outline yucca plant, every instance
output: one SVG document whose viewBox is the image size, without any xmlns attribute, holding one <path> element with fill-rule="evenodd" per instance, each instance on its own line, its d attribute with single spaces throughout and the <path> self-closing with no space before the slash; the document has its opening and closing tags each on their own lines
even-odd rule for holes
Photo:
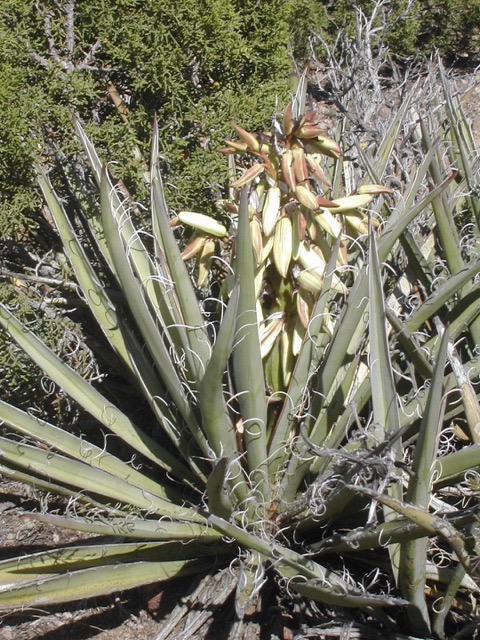
<svg viewBox="0 0 480 640">
<path fill-rule="evenodd" d="M 218 221 L 190 211 L 171 216 L 165 202 L 159 166 L 159 140 L 154 129 L 151 159 L 151 231 L 143 233 L 132 225 L 132 202 L 119 192 L 80 125 L 76 126 L 100 194 L 98 216 L 71 217 L 40 166 L 38 179 L 82 294 L 108 345 L 118 370 L 149 407 L 148 418 L 136 423 L 110 396 L 66 365 L 4 306 L 0 306 L 0 327 L 94 420 L 98 430 L 87 439 L 1 401 L 1 472 L 8 477 L 69 498 L 65 514 L 35 513 L 39 520 L 95 534 L 88 542 L 0 561 L 0 608 L 44 606 L 102 595 L 185 575 L 225 572 L 215 601 L 219 607 L 234 592 L 236 619 L 227 633 L 236 638 L 252 632 L 252 612 L 265 610 L 274 597 L 281 607 L 302 610 L 312 626 L 347 609 L 355 611 L 356 621 L 396 636 L 441 637 L 477 619 L 480 434 L 478 335 L 480 329 L 478 275 L 479 207 L 475 192 L 474 146 L 458 101 L 453 100 L 444 74 L 445 99 L 424 119 L 405 99 L 373 153 L 357 148 L 366 179 L 348 188 L 352 166 L 313 115 L 305 114 L 305 76 L 282 122 L 266 135 L 235 128 L 241 140 L 227 142 L 226 152 L 243 154 L 244 172 L 232 182 L 232 198 L 222 203 Z M 398 154 L 395 147 L 402 125 L 417 146 L 403 184 L 381 185 Z M 195 233 L 185 240 L 174 230 L 181 225 Z M 190 257 L 200 258 L 192 274 Z M 429 138 L 435 127 L 443 140 Z"/>
</svg>

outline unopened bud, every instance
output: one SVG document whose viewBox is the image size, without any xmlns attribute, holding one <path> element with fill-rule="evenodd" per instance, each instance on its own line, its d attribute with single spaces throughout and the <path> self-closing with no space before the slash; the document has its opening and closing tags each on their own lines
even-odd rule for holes
<svg viewBox="0 0 480 640">
<path fill-rule="evenodd" d="M 261 163 L 256 163 L 245 170 L 241 177 L 235 181 L 231 183 L 230 187 L 237 188 L 242 187 L 250 183 L 257 177 L 265 171 L 265 165 Z"/>
<path fill-rule="evenodd" d="M 193 212 L 183 211 L 178 214 L 178 219 L 183 223 L 205 232 L 206 233 L 218 237 L 224 237 L 228 235 L 226 227 L 222 224 L 210 217 L 204 214 Z"/>
<path fill-rule="evenodd" d="M 306 153 L 305 155 L 306 161 L 311 173 L 324 185 L 330 187 L 332 182 L 327 178 L 322 168 L 322 154 L 316 153 Z"/>
<path fill-rule="evenodd" d="M 260 143 L 257 137 L 253 134 L 247 131 L 238 125 L 234 122 L 232 122 L 232 126 L 240 137 L 247 145 L 250 150 L 257 152 L 260 150 Z"/>
<path fill-rule="evenodd" d="M 276 226 L 275 231 L 273 247 L 273 261 L 278 271 L 283 278 L 286 278 L 291 260 L 292 256 L 292 223 L 288 216 L 281 217 Z"/>
<path fill-rule="evenodd" d="M 279 215 L 281 193 L 279 187 L 273 186 L 268 189 L 265 200 L 262 213 L 263 233 L 267 236 L 272 235 Z"/>
<path fill-rule="evenodd" d="M 281 166 L 283 178 L 288 187 L 292 191 L 294 191 L 296 186 L 295 172 L 293 164 L 294 160 L 293 154 L 291 150 L 287 149 L 283 154 L 281 160 Z"/>
<path fill-rule="evenodd" d="M 207 239 L 203 236 L 195 236 L 185 248 L 181 254 L 182 259 L 186 261 L 190 259 L 199 253 L 202 249 Z"/>
<path fill-rule="evenodd" d="M 304 149 L 298 146 L 294 146 L 292 150 L 293 160 L 293 166 L 295 174 L 295 178 L 297 183 L 302 183 L 309 179 L 309 175 L 307 163 L 305 158 L 305 154 Z"/>
<path fill-rule="evenodd" d="M 215 250 L 215 242 L 212 238 L 205 241 L 198 263 L 198 274 L 197 283 L 200 288 L 203 287 L 207 280 L 210 272 L 210 263 L 211 259 L 214 254 Z"/>
<path fill-rule="evenodd" d="M 297 199 L 301 204 L 313 210 L 317 210 L 319 207 L 316 196 L 306 187 L 303 185 L 297 185 L 294 192 Z"/>
<path fill-rule="evenodd" d="M 306 139 L 322 137 L 325 135 L 326 131 L 324 127 L 318 124 L 305 123 L 300 129 L 296 135 L 300 138 Z"/>
<path fill-rule="evenodd" d="M 344 197 L 333 200 L 333 203 L 337 206 L 331 210 L 333 214 L 341 213 L 359 208 L 364 207 L 372 201 L 372 196 L 368 194 L 358 194 Z"/>
<path fill-rule="evenodd" d="M 390 189 L 381 185 L 373 184 L 362 185 L 362 186 L 358 188 L 357 193 L 362 195 L 367 194 L 374 196 L 374 195 L 385 194 L 393 193 L 392 189 Z"/>
</svg>

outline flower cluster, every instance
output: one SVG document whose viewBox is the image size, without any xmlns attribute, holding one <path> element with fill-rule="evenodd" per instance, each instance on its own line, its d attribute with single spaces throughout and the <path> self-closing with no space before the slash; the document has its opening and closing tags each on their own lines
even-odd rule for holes
<svg viewBox="0 0 480 640">
<path fill-rule="evenodd" d="M 240 156 L 244 167 L 242 173 L 230 186 L 237 195 L 245 186 L 250 188 L 249 206 L 251 239 L 257 266 L 256 283 L 259 332 L 264 359 L 277 345 L 279 349 L 278 360 L 282 380 L 280 387 L 286 386 L 291 375 L 294 359 L 299 352 L 316 298 L 323 288 L 327 262 L 336 239 L 341 236 L 341 245 L 337 260 L 337 266 L 346 265 L 348 236 L 357 236 L 368 232 L 367 214 L 364 210 L 375 195 L 389 193 L 389 189 L 379 185 L 364 185 L 355 192 L 343 197 L 328 199 L 324 194 L 332 185 L 325 167 L 329 159 L 341 159 L 341 150 L 338 143 L 327 135 L 327 129 L 319 122 L 317 113 L 312 112 L 294 117 L 296 103 L 293 99 L 285 110 L 283 123 L 277 123 L 273 132 L 252 133 L 232 122 L 239 140 L 228 140 L 221 152 L 230 156 Z M 176 222 L 194 227 L 196 232 L 183 253 L 184 259 L 198 257 L 198 283 L 201 287 L 207 282 L 210 260 L 215 252 L 215 244 L 220 238 L 225 242 L 229 234 L 226 227 L 210 217 L 192 212 L 181 212 Z M 346 286 L 335 273 L 331 285 L 335 292 L 346 293 Z M 222 204 L 232 214 L 236 214 L 237 207 L 235 198 Z M 325 321 L 325 329 L 329 331 L 329 322 Z"/>
</svg>

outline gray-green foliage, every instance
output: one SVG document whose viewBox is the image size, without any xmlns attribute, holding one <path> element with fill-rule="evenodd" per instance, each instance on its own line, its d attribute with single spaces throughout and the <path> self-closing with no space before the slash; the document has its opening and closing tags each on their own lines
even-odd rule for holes
<svg viewBox="0 0 480 640">
<path fill-rule="evenodd" d="M 64 312 L 65 298 L 59 298 L 57 293 L 49 297 L 44 289 L 52 289 L 46 285 L 41 286 L 33 286 L 30 281 L 12 279 L 8 282 L 0 283 L 0 301 L 12 308 L 28 327 L 32 327 L 42 340 L 60 356 L 87 379 L 94 379 L 98 374 L 95 358 L 85 343 L 80 327 L 69 319 Z M 76 419 L 77 410 L 58 385 L 54 384 L 14 343 L 2 336 L 2 356 L 0 362 L 1 396 L 4 401 L 11 402 L 25 411 L 30 411 L 41 417 L 56 417 L 67 423 Z"/>
<path fill-rule="evenodd" d="M 308 240 L 332 254 L 286 389 L 266 387 L 266 361 L 261 368 L 261 337 L 254 275 L 262 274 L 258 305 L 268 308 L 275 272 L 254 258 L 249 217 L 264 210 L 243 190 L 231 219 L 236 251 L 221 254 L 230 263 L 220 301 L 200 299 L 181 258 L 164 195 L 159 167 L 159 141 L 155 130 L 150 162 L 152 249 L 148 234 L 136 233 L 129 208 L 80 126 L 78 131 L 101 195 L 96 217 L 72 216 L 72 201 L 60 202 L 43 170 L 38 177 L 85 301 L 125 379 L 147 406 L 148 418 L 137 420 L 122 398 L 85 381 L 17 320 L 8 304 L 0 306 L 0 324 L 8 335 L 91 416 L 97 437 L 77 437 L 57 424 L 42 423 L 8 403 L 0 402 L 6 434 L 0 438 L 3 470 L 11 477 L 72 498 L 65 514 L 37 513 L 37 519 L 96 534 L 91 543 L 0 562 L 0 605 L 7 609 L 96 596 L 188 573 L 230 568 L 231 578 L 216 602 L 225 603 L 233 590 L 238 620 L 230 637 L 241 637 L 250 622 L 240 622 L 246 611 L 268 605 L 268 585 L 275 584 L 286 604 L 290 593 L 303 595 L 303 612 L 309 598 L 330 607 L 357 608 L 359 618 L 392 634 L 441 638 L 457 624 L 472 625 L 477 615 L 472 600 L 478 592 L 478 490 L 480 431 L 478 338 L 480 217 L 476 195 L 477 153 L 458 97 L 453 96 L 441 65 L 423 92 L 402 88 L 400 104 L 375 132 L 358 130 L 354 109 L 362 83 L 343 95 L 344 116 L 336 133 L 349 148 L 349 154 L 323 163 L 332 184 L 324 193 L 331 198 L 372 183 L 391 182 L 393 196 L 371 204 L 368 215 L 382 224 L 357 238 L 344 238 L 348 268 L 336 267 L 340 242 L 310 226 Z M 349 291 L 340 294 L 333 284 L 336 271 Z M 310 623 L 322 621 L 321 612 L 310 610 Z M 391 614 L 391 605 L 405 612 L 399 618 Z M 125 462 L 141 456 L 141 468 Z M 307 220 L 319 214 L 302 207 Z M 117 438 L 99 439 L 103 432 L 115 433 Z"/>
</svg>

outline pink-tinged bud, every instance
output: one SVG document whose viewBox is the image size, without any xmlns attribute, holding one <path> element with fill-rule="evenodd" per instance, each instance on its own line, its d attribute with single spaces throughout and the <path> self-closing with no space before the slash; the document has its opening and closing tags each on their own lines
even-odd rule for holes
<svg viewBox="0 0 480 640">
<path fill-rule="evenodd" d="M 320 196 L 317 196 L 317 202 L 319 206 L 320 207 L 327 208 L 331 208 L 335 209 L 338 205 L 333 201 L 324 198 Z"/>
<path fill-rule="evenodd" d="M 210 261 L 214 254 L 215 250 L 215 241 L 212 239 L 208 239 L 205 243 L 199 257 L 198 266 L 198 274 L 197 283 L 200 288 L 203 287 L 207 280 L 210 272 Z"/>
<path fill-rule="evenodd" d="M 307 164 L 311 172 L 322 184 L 326 186 L 331 187 L 331 182 L 326 176 L 323 170 L 321 165 L 321 161 L 322 155 L 318 154 L 306 153 L 305 156 Z"/>
<path fill-rule="evenodd" d="M 304 149 L 298 146 L 292 147 L 293 161 L 293 166 L 297 183 L 302 183 L 308 180 L 310 176 L 309 175 L 307 163 L 305 158 L 305 154 Z"/>
<path fill-rule="evenodd" d="M 256 163 L 245 170 L 241 177 L 235 181 L 231 183 L 230 187 L 237 188 L 242 187 L 250 183 L 257 177 L 263 173 L 265 169 L 265 165 L 262 163 Z"/>
<path fill-rule="evenodd" d="M 306 332 L 306 329 L 298 318 L 297 319 L 294 326 L 293 332 L 292 343 L 292 352 L 295 357 L 299 355 L 302 347 Z"/>
<path fill-rule="evenodd" d="M 202 250 L 204 245 L 205 245 L 206 239 L 204 236 L 195 236 L 189 244 L 185 248 L 181 254 L 182 259 L 186 261 L 192 258 L 198 254 Z"/>
<path fill-rule="evenodd" d="M 311 312 L 311 297 L 309 293 L 303 289 L 299 289 L 297 292 L 296 301 L 297 314 L 300 321 L 303 327 L 307 328 L 310 320 Z"/>
<path fill-rule="evenodd" d="M 284 325 L 284 321 L 283 317 L 271 319 L 267 324 L 260 328 L 260 346 L 262 358 L 265 358 L 270 352 L 274 345 L 276 340 L 280 333 Z"/>
<path fill-rule="evenodd" d="M 301 245 L 305 239 L 306 235 L 306 222 L 305 218 L 298 207 L 292 212 L 292 256 L 293 260 L 297 260 L 299 255 Z"/>
<path fill-rule="evenodd" d="M 304 117 L 304 119 L 305 123 L 312 124 L 318 124 L 318 116 L 320 115 L 313 111 L 309 111 L 311 112 L 306 113 Z"/>
<path fill-rule="evenodd" d="M 262 260 L 263 246 L 263 238 L 260 223 L 255 215 L 250 222 L 250 230 L 252 241 L 252 243 L 257 265 L 261 264 Z"/>
<path fill-rule="evenodd" d="M 337 159 L 341 158 L 341 150 L 337 142 L 329 137 L 320 136 L 315 139 L 310 139 L 308 142 L 311 147 L 316 151 L 330 157 Z"/>
<path fill-rule="evenodd" d="M 305 219 L 302 214 L 299 208 L 294 210 L 291 215 L 292 219 L 292 256 L 293 260 L 297 260 L 300 249 L 301 244 L 305 238 Z"/>
<path fill-rule="evenodd" d="M 284 132 L 285 136 L 289 136 L 293 132 L 294 126 L 294 122 L 292 118 L 292 101 L 287 106 L 284 113 Z"/>
<path fill-rule="evenodd" d="M 225 211 L 226 211 L 233 214 L 238 214 L 238 206 L 236 203 L 230 202 L 227 201 L 225 205 Z"/>
<path fill-rule="evenodd" d="M 298 201 L 304 206 L 313 210 L 317 210 L 319 207 L 316 196 L 305 186 L 301 185 L 297 185 L 295 189 L 295 195 Z"/>
<path fill-rule="evenodd" d="M 295 191 L 296 184 L 295 173 L 293 164 L 294 158 L 292 151 L 288 148 L 283 154 L 281 160 L 281 166 L 283 178 L 288 187 L 291 191 Z"/>
<path fill-rule="evenodd" d="M 236 152 L 247 152 L 248 148 L 248 146 L 246 142 L 236 141 L 226 140 L 227 148 L 231 148 Z"/>
<path fill-rule="evenodd" d="M 259 151 L 261 146 L 259 141 L 256 135 L 249 132 L 245 130 L 234 122 L 232 122 L 232 126 L 240 137 L 247 145 L 250 150 L 257 152 Z"/>
<path fill-rule="evenodd" d="M 296 134 L 298 138 L 307 139 L 316 138 L 325 136 L 326 131 L 325 127 L 315 123 L 309 124 L 311 123 L 305 123 L 299 130 Z"/>
</svg>

